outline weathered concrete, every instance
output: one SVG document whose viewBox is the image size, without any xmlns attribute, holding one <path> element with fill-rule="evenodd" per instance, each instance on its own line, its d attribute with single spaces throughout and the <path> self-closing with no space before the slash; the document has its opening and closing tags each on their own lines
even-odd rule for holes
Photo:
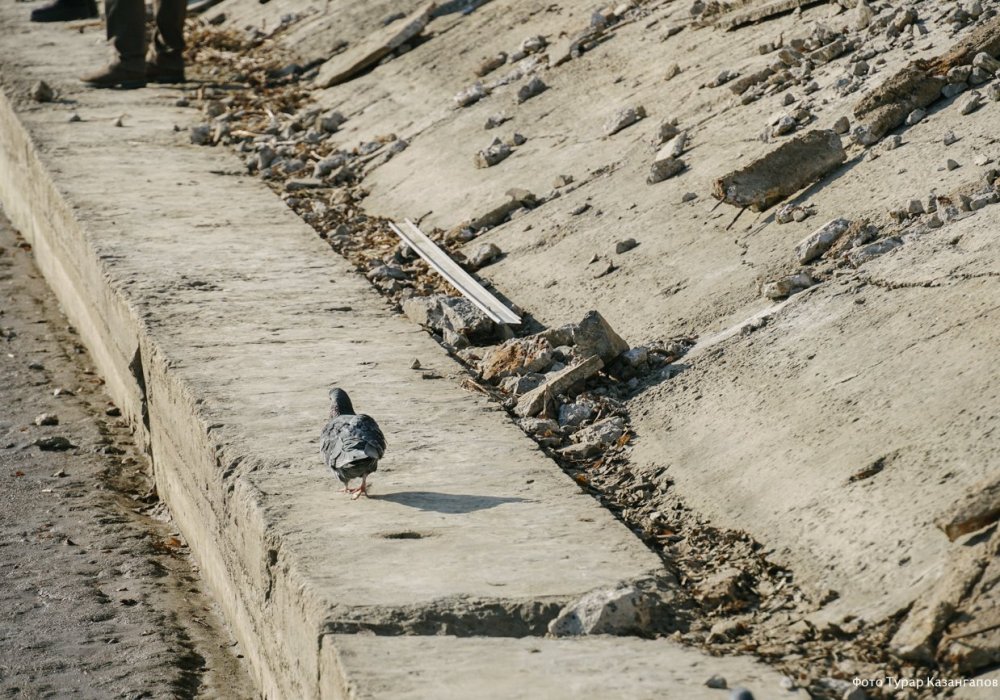
<svg viewBox="0 0 1000 700">
<path fill-rule="evenodd" d="M 595 588 L 657 575 L 660 563 L 644 546 L 560 471 L 493 404 L 460 388 L 456 376 L 427 382 L 408 369 L 412 357 L 445 376 L 455 367 L 428 335 L 388 309 L 363 280 L 257 180 L 237 175 L 240 165 L 228 152 L 193 146 L 173 128 L 188 116 L 170 105 L 179 94 L 169 89 L 117 92 L 82 91 L 72 78 L 75 69 L 100 60 L 94 39 L 99 28 L 35 27 L 30 38 L 13 30 L 25 21 L 17 7 L 0 9 L 2 74 L 19 76 L 6 92 L 16 96 L 35 78 L 45 76 L 64 101 L 39 106 L 0 95 L 0 203 L 33 246 L 40 266 L 93 355 L 109 394 L 134 425 L 137 441 L 152 454 L 158 491 L 171 508 L 268 697 L 402 697 L 422 690 L 402 669 L 436 660 L 457 689 L 480 684 L 485 667 L 502 677 L 508 691 L 533 692 L 494 660 L 531 654 L 524 641 L 352 636 L 343 633 L 525 636 L 542 633 L 562 605 Z M 611 687 L 632 698 L 647 685 L 662 690 L 682 676 L 695 689 L 704 680 L 687 672 L 703 655 L 665 643 L 645 646 L 608 641 L 544 643 L 546 664 L 528 664 L 531 682 L 602 698 Z M 370 500 L 350 501 L 321 464 L 317 443 L 331 383 L 348 388 L 359 408 L 378 417 L 390 441 Z M 765 682 L 777 694 L 777 674 L 740 659 L 712 664 Z M 655 668 L 665 660 L 665 668 L 637 679 L 610 672 L 632 663 Z M 373 654 L 350 654 L 368 648 L 393 654 L 394 666 Z M 83 118 L 69 123 L 70 108 Z"/>
</svg>

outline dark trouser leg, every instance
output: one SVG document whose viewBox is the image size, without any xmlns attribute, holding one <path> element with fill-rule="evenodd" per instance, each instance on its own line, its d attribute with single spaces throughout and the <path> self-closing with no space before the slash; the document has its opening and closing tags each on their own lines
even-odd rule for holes
<svg viewBox="0 0 1000 700">
<path fill-rule="evenodd" d="M 120 64 L 131 69 L 142 70 L 144 66 L 146 41 L 145 32 L 145 6 L 143 0 L 105 0 L 107 36 L 117 53 Z"/>
<path fill-rule="evenodd" d="M 187 4 L 186 0 L 159 0 L 155 9 L 156 30 L 154 36 L 153 46 L 155 55 L 150 57 L 151 61 L 164 68 L 171 69 L 183 69 L 184 35 L 184 23 Z"/>
</svg>

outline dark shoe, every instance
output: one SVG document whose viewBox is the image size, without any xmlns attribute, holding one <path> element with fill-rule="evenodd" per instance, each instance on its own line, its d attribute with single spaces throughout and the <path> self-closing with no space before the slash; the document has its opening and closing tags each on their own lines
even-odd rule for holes
<svg viewBox="0 0 1000 700">
<path fill-rule="evenodd" d="M 99 15 L 95 0 L 56 0 L 50 4 L 32 11 L 30 17 L 32 22 L 57 22 L 97 18 Z"/>
<path fill-rule="evenodd" d="M 90 87 L 101 88 L 110 88 L 131 89 L 144 87 L 147 82 L 145 68 L 130 68 L 118 63 L 113 63 L 100 70 L 83 76 L 81 80 Z"/>
<path fill-rule="evenodd" d="M 186 83 L 185 70 L 182 62 L 179 66 L 167 66 L 152 62 L 147 62 L 146 69 L 146 79 L 151 82 L 167 84 L 172 83 Z"/>
</svg>

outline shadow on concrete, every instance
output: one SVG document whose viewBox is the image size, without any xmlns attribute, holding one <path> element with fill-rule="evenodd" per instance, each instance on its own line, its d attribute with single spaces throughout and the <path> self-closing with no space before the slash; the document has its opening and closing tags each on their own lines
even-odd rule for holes
<svg viewBox="0 0 1000 700">
<path fill-rule="evenodd" d="M 524 502 L 526 499 L 514 497 L 499 497 L 459 494 L 450 494 L 421 491 L 411 491 L 390 494 L 369 496 L 374 500 L 386 501 L 425 511 L 430 511 L 451 514 L 461 514 L 490 509 L 508 503 Z"/>
</svg>

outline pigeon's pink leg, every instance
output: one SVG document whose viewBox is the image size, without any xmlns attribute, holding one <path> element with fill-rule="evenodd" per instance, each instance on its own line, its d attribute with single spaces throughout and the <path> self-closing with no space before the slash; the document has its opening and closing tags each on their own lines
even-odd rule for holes
<svg viewBox="0 0 1000 700">
<path fill-rule="evenodd" d="M 366 482 L 367 476 L 363 476 L 361 486 L 351 490 L 353 494 L 352 500 L 356 500 L 358 498 L 362 495 L 368 497 L 367 485 Z"/>
</svg>

